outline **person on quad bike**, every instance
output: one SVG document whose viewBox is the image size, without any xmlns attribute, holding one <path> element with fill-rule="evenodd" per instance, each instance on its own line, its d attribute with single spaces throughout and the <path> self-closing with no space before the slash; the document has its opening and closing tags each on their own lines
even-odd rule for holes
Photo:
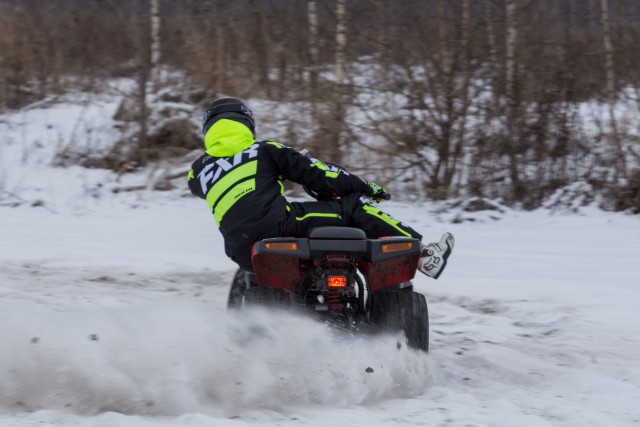
<svg viewBox="0 0 640 427">
<path fill-rule="evenodd" d="M 251 254 L 253 245 L 262 239 L 277 237 L 305 237 L 312 228 L 323 226 L 343 226 L 361 228 L 370 239 L 388 236 L 407 236 L 421 240 L 422 236 L 410 227 L 378 209 L 371 201 L 379 202 L 390 197 L 387 189 L 375 183 L 364 181 L 337 165 L 322 162 L 278 142 L 269 140 L 256 141 L 253 113 L 243 101 L 230 97 L 222 97 L 211 103 L 202 117 L 202 129 L 204 136 L 205 153 L 194 162 L 188 174 L 188 186 L 193 195 L 206 200 L 224 240 L 226 254 L 245 271 L 252 272 Z M 423 244 L 418 270 L 428 276 L 437 279 L 443 271 L 454 244 L 454 237 L 446 232 L 438 243 Z M 284 196 L 284 180 L 298 183 L 321 197 L 316 202 L 290 202 Z"/>
</svg>

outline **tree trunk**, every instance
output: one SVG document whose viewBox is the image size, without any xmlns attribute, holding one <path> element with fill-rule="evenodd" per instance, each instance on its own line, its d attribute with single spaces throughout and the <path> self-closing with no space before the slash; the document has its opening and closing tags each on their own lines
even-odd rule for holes
<svg viewBox="0 0 640 427">
<path fill-rule="evenodd" d="M 250 6 L 253 15 L 252 36 L 252 43 L 257 60 L 256 67 L 258 73 L 260 88 L 266 91 L 267 96 L 270 96 L 270 83 L 269 76 L 270 56 L 267 48 L 271 45 L 267 39 L 267 31 L 265 31 L 265 25 L 262 13 L 263 9 L 258 6 L 258 2 L 255 0 L 250 0 Z"/>
<path fill-rule="evenodd" d="M 390 11 L 387 5 L 387 0 L 376 0 L 375 5 L 378 30 L 377 34 L 379 47 L 379 56 L 378 60 L 381 66 L 382 81 L 386 81 L 391 64 L 391 58 L 389 50 L 389 15 Z"/>
<path fill-rule="evenodd" d="M 224 35 L 228 33 L 227 25 L 224 19 L 217 19 L 218 26 L 214 32 L 214 39 L 213 43 L 215 46 L 215 79 L 216 85 L 215 87 L 216 91 L 222 88 L 226 88 L 228 84 L 227 79 L 227 64 L 228 60 L 227 55 L 227 45 L 225 41 Z"/>
<path fill-rule="evenodd" d="M 145 52 L 145 46 L 140 15 L 141 15 L 141 5 L 140 0 L 134 0 L 132 5 L 133 15 L 133 26 L 132 31 L 136 53 L 137 78 L 138 82 L 137 95 L 137 101 L 138 111 L 137 118 L 139 128 L 138 131 L 138 147 L 141 164 L 147 163 L 147 143 L 147 118 L 148 114 L 146 100 L 147 93 L 148 73 L 148 67 Z"/>
<path fill-rule="evenodd" d="M 150 73 L 153 85 L 153 89 L 157 91 L 160 81 L 160 75 L 159 64 L 161 52 L 160 35 L 161 20 L 160 19 L 160 0 L 151 0 L 151 42 Z"/>
<path fill-rule="evenodd" d="M 317 95 L 318 75 L 318 25 L 317 4 L 315 0 L 308 0 L 308 7 L 309 37 L 310 82 L 311 90 L 311 100 L 314 101 Z"/>
<path fill-rule="evenodd" d="M 517 157 L 519 142 L 519 138 L 516 134 L 515 120 L 517 103 L 515 91 L 516 67 L 516 60 L 515 56 L 516 52 L 517 35 L 516 18 L 517 0 L 506 0 L 506 45 L 505 86 L 506 108 L 506 123 L 508 144 L 509 168 L 512 190 L 514 199 L 520 198 L 520 184 L 518 158 Z"/>
<path fill-rule="evenodd" d="M 438 57 L 444 71 L 444 75 L 448 75 L 451 67 L 451 54 L 450 56 L 447 40 L 448 40 L 446 22 L 447 24 L 446 9 L 446 0 L 440 0 L 437 5 L 438 27 L 438 36 L 439 46 Z"/>
<path fill-rule="evenodd" d="M 288 14 L 287 5 L 285 2 L 278 13 L 270 10 L 267 16 L 267 31 L 273 51 L 274 62 L 277 66 L 278 71 L 277 76 L 277 92 L 276 96 L 281 99 L 286 98 L 287 94 L 286 92 L 288 73 L 288 65 L 286 44 L 287 36 L 286 32 L 288 20 Z"/>
<path fill-rule="evenodd" d="M 499 62 L 495 30 L 493 19 L 493 15 L 491 9 L 492 5 L 489 1 L 485 0 L 483 4 L 484 15 L 488 40 L 491 77 L 492 82 L 491 87 L 494 113 L 498 111 L 500 92 L 498 89 L 500 86 L 499 72 L 500 68 Z"/>
<path fill-rule="evenodd" d="M 336 13 L 337 17 L 336 40 L 336 66 L 335 70 L 336 76 L 336 83 L 341 86 L 344 82 L 345 76 L 345 60 L 346 38 L 346 11 L 345 0 L 337 0 L 337 6 Z"/>
<path fill-rule="evenodd" d="M 606 82 L 606 95 L 609 108 L 609 112 L 611 128 L 611 141 L 616 151 L 616 164 L 614 180 L 617 181 L 621 177 L 626 177 L 626 166 L 620 138 L 617 127 L 617 122 L 615 112 L 616 97 L 615 78 L 615 69 L 613 57 L 613 46 L 611 34 L 610 15 L 609 13 L 608 0 L 601 0 L 601 19 L 603 27 L 603 38 L 605 58 Z"/>
<path fill-rule="evenodd" d="M 471 77 L 471 73 L 470 64 L 471 58 L 469 46 L 470 42 L 470 0 L 463 0 L 462 7 L 461 44 L 460 42 L 461 56 L 461 61 L 462 85 L 460 97 L 461 103 L 460 110 L 458 113 L 460 122 L 458 130 L 457 140 L 453 148 L 453 154 L 451 163 L 447 169 L 444 184 L 448 194 L 451 192 L 452 183 L 457 171 L 458 162 L 462 155 L 465 143 L 467 118 L 470 101 L 469 98 L 469 89 Z"/>
</svg>

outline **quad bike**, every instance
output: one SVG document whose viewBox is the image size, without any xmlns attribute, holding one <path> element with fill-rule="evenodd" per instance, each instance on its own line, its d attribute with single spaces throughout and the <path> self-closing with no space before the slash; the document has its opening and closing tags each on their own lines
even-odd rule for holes
<svg viewBox="0 0 640 427">
<path fill-rule="evenodd" d="M 267 306 L 275 308 L 299 308 L 345 325 L 384 332 L 404 331 L 409 346 L 428 352 L 428 311 L 424 295 L 414 292 L 410 280 L 414 277 L 421 250 L 420 242 L 416 239 L 405 237 L 392 237 L 380 239 L 368 239 L 361 229 L 342 227 L 320 227 L 312 230 L 307 238 L 270 238 L 256 243 L 252 257 L 254 274 L 239 270 L 233 278 L 228 304 L 229 308 L 239 308 L 243 306 Z"/>
</svg>

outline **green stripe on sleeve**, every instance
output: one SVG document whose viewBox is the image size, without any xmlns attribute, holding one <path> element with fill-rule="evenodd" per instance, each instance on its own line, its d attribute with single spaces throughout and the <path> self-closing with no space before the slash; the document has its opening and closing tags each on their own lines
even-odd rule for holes
<svg viewBox="0 0 640 427">
<path fill-rule="evenodd" d="M 311 167 L 316 167 L 321 170 L 325 171 L 325 176 L 329 178 L 336 178 L 340 175 L 340 170 L 334 171 L 329 170 L 329 168 L 323 163 L 319 161 L 316 162 L 311 164 Z"/>
</svg>

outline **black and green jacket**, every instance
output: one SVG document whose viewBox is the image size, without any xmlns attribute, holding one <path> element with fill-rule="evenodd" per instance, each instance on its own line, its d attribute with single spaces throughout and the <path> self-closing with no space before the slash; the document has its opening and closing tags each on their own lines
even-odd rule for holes
<svg viewBox="0 0 640 427">
<path fill-rule="evenodd" d="M 310 159 L 293 149 L 277 142 L 267 141 L 256 142 L 249 128 L 235 120 L 223 119 L 216 122 L 208 131 L 205 137 L 206 153 L 194 162 L 188 176 L 188 184 L 192 194 L 206 200 L 225 241 L 225 250 L 228 256 L 232 256 L 242 249 L 256 242 L 267 231 L 286 218 L 290 210 L 288 202 L 284 196 L 284 179 L 306 185 L 312 190 L 322 194 L 341 196 L 353 193 L 369 194 L 370 190 L 368 184 L 356 176 L 345 171 L 314 159 Z"/>
</svg>

